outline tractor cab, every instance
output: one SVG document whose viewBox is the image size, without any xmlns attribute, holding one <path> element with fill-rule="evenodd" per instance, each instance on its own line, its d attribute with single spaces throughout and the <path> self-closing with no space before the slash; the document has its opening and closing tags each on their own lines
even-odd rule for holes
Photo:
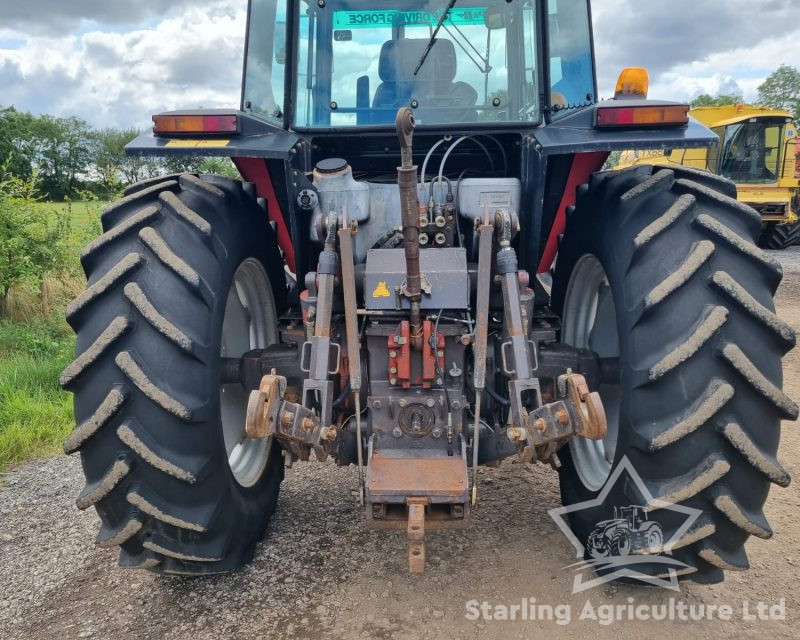
<svg viewBox="0 0 800 640">
<path fill-rule="evenodd" d="M 531 0 L 462 0 L 448 3 L 441 0 L 390 0 L 376 4 L 367 0 L 305 0 L 287 5 L 284 0 L 252 0 L 243 101 L 243 109 L 276 120 L 289 119 L 295 128 L 315 128 L 392 125 L 398 108 L 410 105 L 418 125 L 446 125 L 472 123 L 538 123 L 544 110 L 557 111 L 593 103 L 596 99 L 588 3 L 584 0 L 561 0 L 548 2 L 546 15 L 542 15 L 541 4 Z M 546 21 L 551 50 L 546 68 L 539 62 L 543 44 L 542 20 Z M 293 42 L 293 51 L 287 55 L 286 42 Z M 542 90 L 547 77 L 548 91 Z M 288 89 L 294 93 L 287 102 Z"/>
<path fill-rule="evenodd" d="M 628 527 L 634 530 L 638 530 L 643 523 L 647 521 L 647 512 L 643 507 L 637 506 L 629 506 L 627 507 L 615 507 L 614 511 L 616 520 L 626 522 Z"/>
<path fill-rule="evenodd" d="M 719 137 L 721 141 L 719 152 L 710 154 L 707 168 L 739 184 L 778 184 L 784 181 L 794 181 L 794 124 L 787 114 L 763 115 L 754 114 L 750 116 L 743 115 L 733 118 L 728 122 L 716 123 L 711 128 Z"/>
</svg>

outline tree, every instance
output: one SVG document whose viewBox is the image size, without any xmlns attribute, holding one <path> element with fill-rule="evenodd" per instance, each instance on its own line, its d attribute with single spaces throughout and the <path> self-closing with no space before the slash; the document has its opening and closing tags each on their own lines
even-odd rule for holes
<svg viewBox="0 0 800 640">
<path fill-rule="evenodd" d="M 118 192 L 123 179 L 122 170 L 126 160 L 124 146 L 139 133 L 134 129 L 128 130 L 122 130 L 113 128 L 90 131 L 89 136 L 89 151 L 92 164 L 97 175 L 100 189 L 104 197 L 109 198 Z"/>
<path fill-rule="evenodd" d="M 12 107 L 0 108 L 0 163 L 13 175 L 25 179 L 30 177 L 33 167 L 34 148 L 31 139 L 31 128 L 34 118 L 30 113 L 20 112 Z"/>
<path fill-rule="evenodd" d="M 122 164 L 120 168 L 123 180 L 123 184 L 128 185 L 133 184 L 141 180 L 158 176 L 162 173 L 162 169 L 161 164 L 157 158 L 147 156 L 135 155 L 125 155 Z"/>
<path fill-rule="evenodd" d="M 90 149 L 91 161 L 100 180 L 100 185 L 103 196 L 108 197 L 114 196 L 121 186 L 127 186 L 144 179 L 157 176 L 161 171 L 159 160 L 151 157 L 135 155 L 126 155 L 125 146 L 139 135 L 139 131 L 134 128 L 124 129 L 108 128 L 91 132 L 90 137 L 91 144 Z"/>
<path fill-rule="evenodd" d="M 703 94 L 693 99 L 690 105 L 692 108 L 720 106 L 727 106 L 739 104 L 744 102 L 743 96 L 732 94 L 726 94 L 713 97 L 708 94 Z"/>
<path fill-rule="evenodd" d="M 800 119 L 800 71 L 795 67 L 783 64 L 774 72 L 758 87 L 759 103 L 765 106 L 775 109 L 784 109 L 790 111 L 796 119 Z"/>
<path fill-rule="evenodd" d="M 78 175 L 86 172 L 90 158 L 89 125 L 77 117 L 55 118 L 46 114 L 33 120 L 31 128 L 32 143 L 35 150 L 34 161 L 40 176 L 42 191 L 54 200 L 60 200 L 75 193 Z"/>
<path fill-rule="evenodd" d="M 239 174 L 230 159 L 226 158 L 195 156 L 168 156 L 163 159 L 163 166 L 167 173 L 180 173 L 215 174 L 233 178 L 238 178 Z"/>
</svg>

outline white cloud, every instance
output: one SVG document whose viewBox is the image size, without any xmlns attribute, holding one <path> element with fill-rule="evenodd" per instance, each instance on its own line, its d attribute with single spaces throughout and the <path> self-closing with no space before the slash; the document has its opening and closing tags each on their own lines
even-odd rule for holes
<svg viewBox="0 0 800 640">
<path fill-rule="evenodd" d="M 148 126 L 150 114 L 167 109 L 201 107 L 237 107 L 239 99 L 245 26 L 246 0 L 140 0 L 136 3 L 107 0 L 0 0 L 0 104 L 40 113 L 81 116 L 96 126 Z M 609 97 L 621 67 L 643 65 L 651 70 L 652 98 L 690 99 L 701 93 L 740 92 L 750 101 L 756 98 L 758 85 L 782 63 L 797 64 L 800 59 L 800 3 L 795 0 L 729 0 L 724 4 L 699 0 L 677 0 L 632 4 L 627 0 L 593 0 L 600 94 Z"/>
<path fill-rule="evenodd" d="M 794 0 L 728 0 L 724 3 L 693 0 L 673 0 L 669 2 L 631 3 L 626 0 L 594 0 L 593 5 L 600 95 L 611 95 L 619 71 L 626 66 L 646 66 L 651 72 L 651 96 L 657 98 L 690 99 L 702 93 L 728 93 L 739 87 L 747 100 L 756 100 L 758 85 L 782 63 L 797 64 L 800 59 L 800 4 Z"/>
<path fill-rule="evenodd" d="M 193 8 L 184 10 L 181 15 L 165 19 L 151 29 L 134 30 L 121 34 L 98 30 L 78 36 L 54 37 L 41 36 L 28 39 L 24 47 L 13 50 L 0 50 L 0 77 L 12 72 L 11 82 L 6 83 L 0 101 L 21 109 L 64 115 L 77 115 L 97 126 L 147 126 L 150 114 L 178 107 L 238 107 L 246 13 L 241 2 L 219 2 L 210 9 Z"/>
<path fill-rule="evenodd" d="M 139 24 L 148 19 L 183 10 L 188 6 L 196 8 L 212 4 L 216 0 L 137 0 L 133 2 L 114 0 L 4 0 L 0 5 L 0 30 L 16 30 L 31 34 L 44 34 L 57 35 L 74 26 L 89 23 L 98 23 L 110 25 L 132 25 Z"/>
</svg>

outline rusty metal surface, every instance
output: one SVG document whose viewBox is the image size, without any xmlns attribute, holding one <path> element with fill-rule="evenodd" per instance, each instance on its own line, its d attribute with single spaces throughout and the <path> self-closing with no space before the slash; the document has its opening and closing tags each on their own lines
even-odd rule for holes
<svg viewBox="0 0 800 640">
<path fill-rule="evenodd" d="M 398 169 L 398 187 L 400 192 L 401 214 L 406 270 L 406 284 L 404 294 L 410 300 L 410 323 L 412 347 L 418 351 L 422 345 L 422 335 L 420 303 L 422 290 L 421 286 L 419 228 L 419 206 L 417 186 L 418 178 L 417 168 L 413 163 L 412 145 L 415 120 L 411 109 L 404 107 L 398 110 L 396 120 L 396 130 L 401 147 L 401 165 Z"/>
<path fill-rule="evenodd" d="M 445 366 L 445 335 L 441 332 L 437 333 L 436 340 L 436 350 L 432 348 L 431 341 L 435 326 L 433 321 L 425 320 L 422 324 L 422 333 L 423 339 L 421 365 L 418 375 L 414 375 L 415 368 L 412 360 L 414 356 L 411 347 L 413 340 L 411 324 L 408 320 L 400 322 L 395 333 L 389 336 L 387 341 L 388 355 L 388 367 L 390 384 L 405 389 L 409 389 L 413 386 L 420 386 L 425 389 L 429 389 L 435 386 L 440 386 L 442 382 L 437 376 L 437 359 L 439 371 L 443 371 Z"/>
<path fill-rule="evenodd" d="M 270 427 L 277 419 L 286 389 L 286 378 L 278 375 L 269 374 L 263 376 L 258 389 L 251 392 L 248 402 L 246 418 L 246 433 L 249 438 L 266 438 L 275 430 Z"/>
<path fill-rule="evenodd" d="M 574 437 L 582 437 L 598 440 L 604 438 L 607 432 L 607 423 L 604 409 L 599 394 L 589 391 L 585 378 L 579 374 L 569 374 L 560 377 L 558 383 L 558 399 L 554 402 L 543 405 L 531 411 L 520 425 L 515 425 L 506 431 L 506 437 L 519 448 L 523 461 L 528 462 L 540 461 L 545 462 L 557 460 L 555 453 L 559 445 Z"/>
<path fill-rule="evenodd" d="M 564 380 L 568 396 L 576 412 L 579 423 L 577 430 L 578 435 L 593 440 L 602 440 L 607 434 L 607 419 L 601 398 L 597 392 L 590 392 L 585 378 L 579 374 L 568 374 Z"/>
<path fill-rule="evenodd" d="M 408 508 L 407 538 L 409 543 L 408 550 L 409 571 L 412 573 L 423 573 L 425 565 L 425 549 L 424 545 L 425 531 L 425 506 L 428 499 L 420 498 L 412 498 L 407 501 Z"/>
<path fill-rule="evenodd" d="M 472 446 L 472 483 L 471 502 L 474 506 L 477 502 L 477 472 L 480 435 L 481 409 L 482 392 L 485 387 L 488 333 L 488 323 L 491 281 L 492 254 L 494 225 L 489 224 L 488 217 L 485 210 L 484 220 L 478 227 L 479 238 L 475 338 L 473 343 L 475 404 Z"/>
<path fill-rule="evenodd" d="M 463 529 L 468 528 L 470 522 L 469 517 L 469 502 L 462 505 L 443 505 L 437 504 L 429 505 L 426 510 L 426 531 L 439 531 Z M 376 530 L 395 531 L 405 531 L 407 524 L 407 516 L 405 512 L 405 505 L 397 503 L 398 511 L 402 506 L 403 512 L 392 512 L 383 517 L 377 517 L 368 509 L 366 513 L 366 524 L 368 528 Z M 460 507 L 464 512 L 456 517 L 452 515 L 451 507 Z M 441 509 L 448 506 L 448 510 Z"/>
<path fill-rule="evenodd" d="M 343 227 L 338 232 L 344 303 L 350 386 L 355 399 L 356 435 L 357 458 L 359 478 L 359 501 L 363 506 L 364 494 L 364 472 L 362 442 L 361 407 L 360 408 L 361 370 L 360 341 L 358 325 L 357 305 L 353 250 L 353 235 L 357 230 L 357 225 L 350 226 L 344 218 Z"/>
<path fill-rule="evenodd" d="M 351 387 L 355 392 L 361 389 L 360 343 L 358 329 L 357 305 L 353 250 L 353 233 L 355 228 L 346 226 L 338 231 L 341 269 L 342 273 L 342 286 L 344 301 L 348 359 Z"/>
<path fill-rule="evenodd" d="M 293 459 L 308 460 L 312 450 L 319 461 L 324 461 L 329 453 L 336 450 L 334 442 L 338 439 L 338 433 L 335 427 L 322 425 L 313 410 L 285 399 L 286 379 L 279 375 L 270 374 L 263 376 L 259 389 L 250 393 L 246 417 L 246 433 L 248 438 L 262 438 L 275 437 Z"/>
<path fill-rule="evenodd" d="M 466 463 L 458 456 L 446 456 L 414 457 L 376 451 L 372 455 L 367 472 L 367 490 L 372 502 L 378 502 L 405 497 L 429 497 L 431 501 L 448 502 L 459 502 L 464 501 L 468 488 Z"/>
</svg>

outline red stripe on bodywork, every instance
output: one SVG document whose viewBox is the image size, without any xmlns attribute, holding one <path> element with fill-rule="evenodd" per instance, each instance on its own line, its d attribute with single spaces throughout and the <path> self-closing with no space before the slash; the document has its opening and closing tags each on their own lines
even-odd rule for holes
<svg viewBox="0 0 800 640">
<path fill-rule="evenodd" d="M 546 244 L 543 256 L 536 273 L 543 273 L 549 271 L 555 261 L 558 251 L 558 237 L 565 232 L 566 225 L 566 211 L 569 206 L 573 206 L 576 202 L 576 191 L 579 186 L 587 181 L 592 174 L 600 170 L 608 157 L 609 151 L 575 154 L 560 205 Z"/>
<path fill-rule="evenodd" d="M 276 196 L 271 177 L 268 171 L 266 160 L 259 158 L 247 158 L 241 157 L 232 159 L 244 179 L 255 184 L 258 195 L 267 201 L 267 215 L 269 220 L 276 223 L 277 242 L 284 254 L 286 263 L 292 272 L 296 274 L 295 253 L 287 225 Z"/>
</svg>

